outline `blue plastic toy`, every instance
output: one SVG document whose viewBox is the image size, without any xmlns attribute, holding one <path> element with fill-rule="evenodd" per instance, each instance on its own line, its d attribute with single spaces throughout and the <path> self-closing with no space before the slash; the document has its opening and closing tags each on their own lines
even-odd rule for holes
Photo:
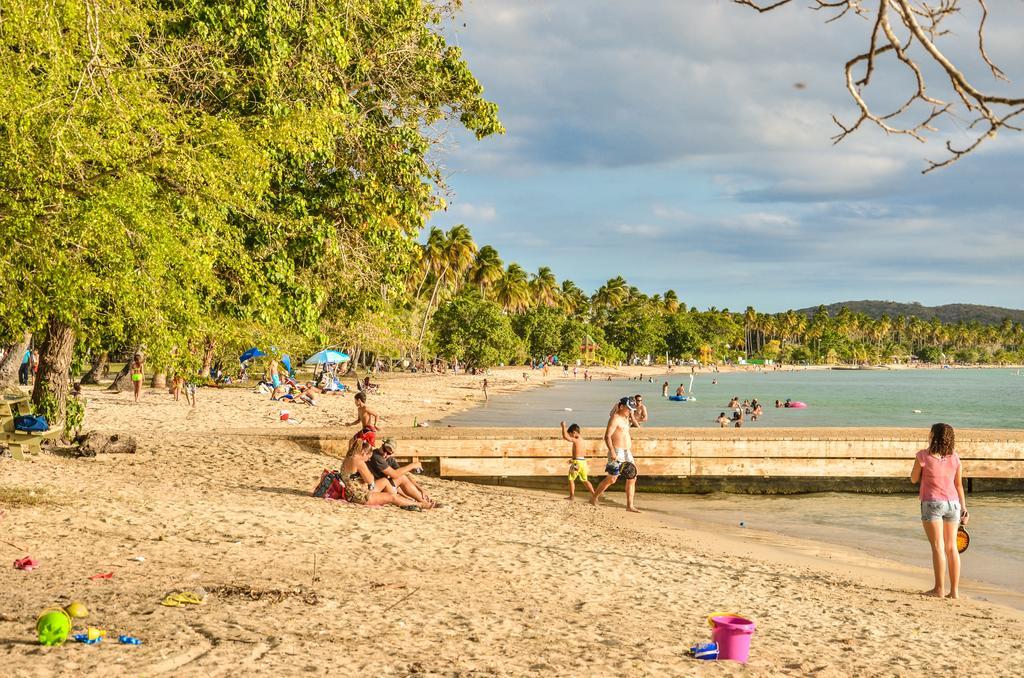
<svg viewBox="0 0 1024 678">
<path fill-rule="evenodd" d="M 713 642 L 708 644 L 698 645 L 690 648 L 690 652 L 694 658 L 704 660 L 718 660 L 719 650 L 717 644 Z"/>
<path fill-rule="evenodd" d="M 136 645 L 140 645 L 143 643 L 140 639 L 127 635 L 122 635 L 118 637 L 121 644 Z"/>
<path fill-rule="evenodd" d="M 100 643 L 104 637 L 98 636 L 90 640 L 87 633 L 83 633 L 81 634 L 76 634 L 72 636 L 73 640 L 80 643 L 87 644 L 91 645 Z"/>
</svg>

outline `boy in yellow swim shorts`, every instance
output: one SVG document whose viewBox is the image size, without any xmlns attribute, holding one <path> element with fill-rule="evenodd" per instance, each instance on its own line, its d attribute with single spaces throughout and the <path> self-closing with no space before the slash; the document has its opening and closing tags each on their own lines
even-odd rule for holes
<svg viewBox="0 0 1024 678">
<path fill-rule="evenodd" d="M 575 483 L 577 479 L 585 485 L 592 496 L 596 493 L 588 478 L 588 470 L 580 427 L 574 423 L 567 428 L 565 421 L 561 421 L 562 438 L 572 444 L 572 456 L 570 461 L 568 475 L 569 495 L 566 499 L 572 501 L 575 495 Z"/>
</svg>

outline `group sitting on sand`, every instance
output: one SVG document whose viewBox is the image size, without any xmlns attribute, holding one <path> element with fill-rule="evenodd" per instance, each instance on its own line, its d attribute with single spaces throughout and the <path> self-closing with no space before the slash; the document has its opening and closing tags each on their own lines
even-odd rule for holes
<svg viewBox="0 0 1024 678">
<path fill-rule="evenodd" d="M 404 510 L 415 511 L 440 507 L 439 503 L 433 500 L 422 485 L 414 480 L 411 474 L 422 473 L 421 463 L 414 461 L 404 465 L 398 464 L 394 457 L 398 447 L 393 439 L 385 437 L 379 448 L 374 448 L 381 416 L 368 406 L 366 393 L 361 391 L 354 396 L 357 413 L 356 419 L 346 425 L 359 425 L 360 429 L 351 439 L 339 474 L 344 485 L 344 499 L 350 503 L 371 506 L 394 505 Z"/>
</svg>

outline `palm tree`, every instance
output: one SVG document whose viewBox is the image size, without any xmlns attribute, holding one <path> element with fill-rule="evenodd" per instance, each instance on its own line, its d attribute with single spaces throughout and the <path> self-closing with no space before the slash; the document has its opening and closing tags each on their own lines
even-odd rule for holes
<svg viewBox="0 0 1024 678">
<path fill-rule="evenodd" d="M 509 265 L 503 276 L 495 282 L 493 287 L 495 300 L 502 305 L 506 312 L 517 313 L 525 310 L 530 307 L 531 294 L 526 272 L 518 264 L 514 263 Z"/>
<path fill-rule="evenodd" d="M 581 313 L 589 307 L 589 300 L 583 291 L 571 280 L 563 280 L 561 287 L 561 291 L 559 295 L 559 300 L 561 308 L 568 314 L 573 315 Z"/>
<path fill-rule="evenodd" d="M 754 329 L 757 317 L 757 312 L 752 306 L 748 306 L 744 313 L 744 342 L 747 359 L 752 355 L 751 347 Z"/>
<path fill-rule="evenodd" d="M 536 274 L 532 275 L 529 284 L 534 303 L 541 306 L 554 307 L 558 305 L 558 299 L 559 289 L 557 279 L 549 267 L 541 267 Z"/>
<path fill-rule="evenodd" d="M 440 228 L 432 227 L 426 243 L 422 247 L 420 262 L 422 276 L 414 298 L 419 298 L 424 285 L 431 274 L 437 274 L 443 266 L 443 259 L 446 242 L 445 234 Z"/>
<path fill-rule="evenodd" d="M 663 301 L 665 310 L 672 314 L 676 313 L 679 310 L 680 306 L 679 300 L 677 294 L 674 290 L 670 289 L 663 294 Z"/>
<path fill-rule="evenodd" d="M 453 287 L 457 289 L 459 281 L 464 280 L 464 274 L 472 264 L 477 251 L 477 247 L 468 228 L 460 224 L 451 228 L 443 238 L 439 254 L 433 257 L 435 261 L 432 268 L 440 267 L 440 271 L 435 271 L 435 281 L 434 288 L 425 310 L 419 338 L 417 345 L 417 353 L 419 353 L 431 314 L 431 310 L 435 303 L 442 284 L 446 282 L 451 282 Z M 431 236 L 435 236 L 432 228 Z"/>
<path fill-rule="evenodd" d="M 594 296 L 594 303 L 610 308 L 618 308 L 625 302 L 629 295 L 629 291 L 626 282 L 621 276 L 609 280 L 601 287 L 597 291 Z"/>
<path fill-rule="evenodd" d="M 471 282 L 479 287 L 482 296 L 484 296 L 487 290 L 504 275 L 504 265 L 496 249 L 489 245 L 485 245 L 479 249 L 469 274 Z"/>
</svg>

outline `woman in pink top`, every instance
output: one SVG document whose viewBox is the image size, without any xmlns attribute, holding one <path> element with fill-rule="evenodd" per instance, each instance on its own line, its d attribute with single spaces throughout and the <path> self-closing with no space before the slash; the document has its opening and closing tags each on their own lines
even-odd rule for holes
<svg viewBox="0 0 1024 678">
<path fill-rule="evenodd" d="M 955 441 L 953 428 L 947 424 L 937 423 L 931 427 L 929 448 L 917 452 L 911 475 L 912 483 L 920 483 L 921 516 L 925 532 L 930 542 L 935 586 L 924 594 L 935 597 L 944 597 L 943 578 L 947 563 L 950 581 L 949 598 L 958 598 L 958 587 L 960 571 L 959 554 L 956 547 L 956 532 L 960 522 L 967 523 L 968 518 L 962 481 L 960 460 L 954 449 Z"/>
</svg>

